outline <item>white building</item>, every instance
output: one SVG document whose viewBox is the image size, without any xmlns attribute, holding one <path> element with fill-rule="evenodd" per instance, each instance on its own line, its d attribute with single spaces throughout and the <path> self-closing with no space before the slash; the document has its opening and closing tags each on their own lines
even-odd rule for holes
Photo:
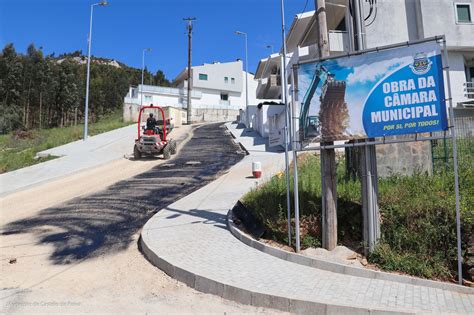
<svg viewBox="0 0 474 315">
<path fill-rule="evenodd" d="M 256 105 L 262 101 L 256 98 L 257 83 L 254 79 L 253 74 L 243 71 L 242 61 L 238 60 L 233 62 L 223 63 L 216 62 L 199 66 L 192 66 L 191 71 L 192 90 L 191 95 L 192 121 L 212 121 L 235 120 L 240 110 L 246 108 L 246 99 L 245 76 L 248 75 L 249 105 Z M 124 120 L 137 119 L 137 113 L 141 104 L 145 105 L 168 106 L 179 108 L 187 108 L 187 67 L 173 80 L 172 87 L 165 87 L 145 85 L 136 87 L 130 87 L 129 91 L 124 100 Z"/>
<path fill-rule="evenodd" d="M 474 116 L 474 0 L 377 0 L 376 5 L 376 11 L 365 27 L 365 41 L 368 48 L 409 41 L 441 35 L 446 36 L 449 59 L 452 94 L 455 111 L 455 116 Z M 316 22 L 315 10 L 296 15 L 286 38 L 288 58 L 288 71 L 293 64 L 318 57 Z M 348 0 L 326 0 L 326 7 L 328 34 L 330 51 L 331 55 L 337 55 L 351 50 L 352 44 L 349 21 Z M 256 71 L 255 77 L 258 81 L 257 96 L 263 98 L 269 98 L 280 97 L 278 85 L 281 84 L 280 73 L 280 58 L 278 54 L 273 54 L 261 60 Z M 363 5 L 364 16 L 368 16 L 370 8 L 366 1 L 360 1 Z"/>
<path fill-rule="evenodd" d="M 456 116 L 474 116 L 474 0 L 379 0 L 377 17 L 371 25 L 366 27 L 366 39 L 368 48 L 400 42 L 425 38 L 441 35 L 445 35 L 446 37 L 449 60 L 452 96 Z"/>
<path fill-rule="evenodd" d="M 449 60 L 452 96 L 455 117 L 474 117 L 474 0 L 378 0 L 370 18 L 365 23 L 365 40 L 367 48 L 371 48 L 441 35 L 446 35 Z M 287 74 L 290 75 L 293 64 L 318 58 L 318 48 L 317 23 L 315 11 L 308 11 L 295 16 L 286 38 L 287 52 Z M 352 28 L 349 7 L 349 0 L 326 0 L 326 12 L 330 55 L 343 54 L 352 50 L 354 46 L 351 32 Z M 257 98 L 281 98 L 281 81 L 280 75 L 282 65 L 279 54 L 272 54 L 259 62 L 255 77 L 258 81 Z M 420 162 L 431 158 L 421 158 L 413 154 L 403 157 L 411 160 L 407 162 L 399 156 L 389 156 L 384 152 L 385 146 L 377 146 L 379 174 L 386 174 L 388 169 L 394 172 L 409 173 L 416 169 L 431 172 L 431 164 Z M 411 152 L 407 146 L 418 146 L 415 151 L 428 152 L 430 156 L 430 142 L 392 145 L 392 151 Z M 363 16 L 368 17 L 371 10 L 368 2 L 360 0 L 363 7 Z M 281 130 L 283 120 L 278 116 L 263 118 L 281 122 L 273 127 Z M 291 82 L 287 76 L 289 90 L 288 94 L 291 99 Z M 270 134 L 276 130 L 269 130 Z"/>
</svg>

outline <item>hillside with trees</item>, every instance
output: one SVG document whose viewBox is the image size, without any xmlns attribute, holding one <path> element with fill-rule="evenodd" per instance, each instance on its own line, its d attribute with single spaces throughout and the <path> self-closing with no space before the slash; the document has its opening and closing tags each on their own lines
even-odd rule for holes
<svg viewBox="0 0 474 315">
<path fill-rule="evenodd" d="M 0 55 L 0 135 L 17 130 L 24 130 L 71 126 L 83 122 L 85 97 L 86 69 L 87 57 L 80 51 L 58 55 L 44 55 L 42 49 L 30 44 L 25 54 L 17 53 L 13 44 L 7 44 L 3 49 Z M 110 59 L 92 57 L 91 62 L 89 110 L 89 116 L 90 122 L 95 122 L 122 107 L 124 98 L 130 85 L 138 85 L 141 81 L 141 70 Z M 145 70 L 145 84 L 169 86 L 169 82 L 161 70 L 153 74 Z"/>
</svg>

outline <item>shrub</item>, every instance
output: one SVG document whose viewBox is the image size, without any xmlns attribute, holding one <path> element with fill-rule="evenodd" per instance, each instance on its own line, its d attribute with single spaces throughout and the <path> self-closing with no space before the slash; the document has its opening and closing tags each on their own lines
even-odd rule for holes
<svg viewBox="0 0 474 315">
<path fill-rule="evenodd" d="M 456 273 L 457 254 L 456 249 L 456 220 L 454 182 L 452 169 L 442 167 L 431 176 L 424 173 L 418 173 L 411 176 L 400 176 L 396 175 L 379 179 L 379 202 L 381 217 L 381 239 L 378 247 L 368 258 L 370 262 L 374 263 L 386 270 L 398 271 L 419 277 L 445 279 L 453 278 Z M 302 248 L 320 246 L 321 242 L 321 185 L 319 157 L 312 154 L 300 155 L 298 161 L 300 214 Z M 242 198 L 242 202 L 258 217 L 263 221 L 268 232 L 263 236 L 287 244 L 286 193 L 284 176 L 275 176 L 265 184 L 252 190 Z M 337 169 L 338 219 L 338 238 L 340 243 L 358 250 L 362 241 L 362 224 L 360 182 L 345 179 L 344 163 L 339 160 Z M 474 234 L 474 168 L 472 158 L 460 156 L 459 177 L 461 200 L 462 234 L 462 247 L 466 250 L 469 238 Z M 293 200 L 293 179 L 291 179 L 291 197 Z M 293 208 L 290 215 L 294 217 Z"/>
</svg>

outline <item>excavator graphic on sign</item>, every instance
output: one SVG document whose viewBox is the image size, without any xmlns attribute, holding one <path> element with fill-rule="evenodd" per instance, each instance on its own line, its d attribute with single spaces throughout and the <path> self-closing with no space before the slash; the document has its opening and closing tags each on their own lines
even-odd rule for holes
<svg viewBox="0 0 474 315">
<path fill-rule="evenodd" d="M 303 99 L 299 119 L 301 139 L 308 140 L 315 138 L 325 141 L 336 140 L 346 138 L 344 132 L 347 127 L 349 118 L 347 105 L 344 101 L 346 85 L 345 81 L 335 80 L 335 75 L 330 73 L 324 65 L 319 65 L 316 69 L 309 87 Z M 320 110 L 317 116 L 309 116 L 310 105 L 316 91 L 321 82 L 322 83 L 320 101 Z"/>
</svg>

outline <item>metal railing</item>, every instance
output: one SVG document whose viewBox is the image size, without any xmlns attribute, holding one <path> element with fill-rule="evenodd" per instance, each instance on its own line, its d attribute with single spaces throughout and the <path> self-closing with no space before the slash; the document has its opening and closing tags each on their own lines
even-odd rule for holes
<svg viewBox="0 0 474 315">
<path fill-rule="evenodd" d="M 457 142 L 458 160 L 458 164 L 463 166 L 460 171 L 461 176 L 466 166 L 474 167 L 474 117 L 456 117 L 454 120 Z M 438 171 L 451 168 L 452 166 L 452 140 L 450 138 L 446 139 L 432 140 L 432 152 L 433 170 Z M 436 132 L 432 135 L 439 136 L 443 136 L 445 132 Z M 449 131 L 447 131 L 446 135 L 449 135 Z"/>
</svg>

